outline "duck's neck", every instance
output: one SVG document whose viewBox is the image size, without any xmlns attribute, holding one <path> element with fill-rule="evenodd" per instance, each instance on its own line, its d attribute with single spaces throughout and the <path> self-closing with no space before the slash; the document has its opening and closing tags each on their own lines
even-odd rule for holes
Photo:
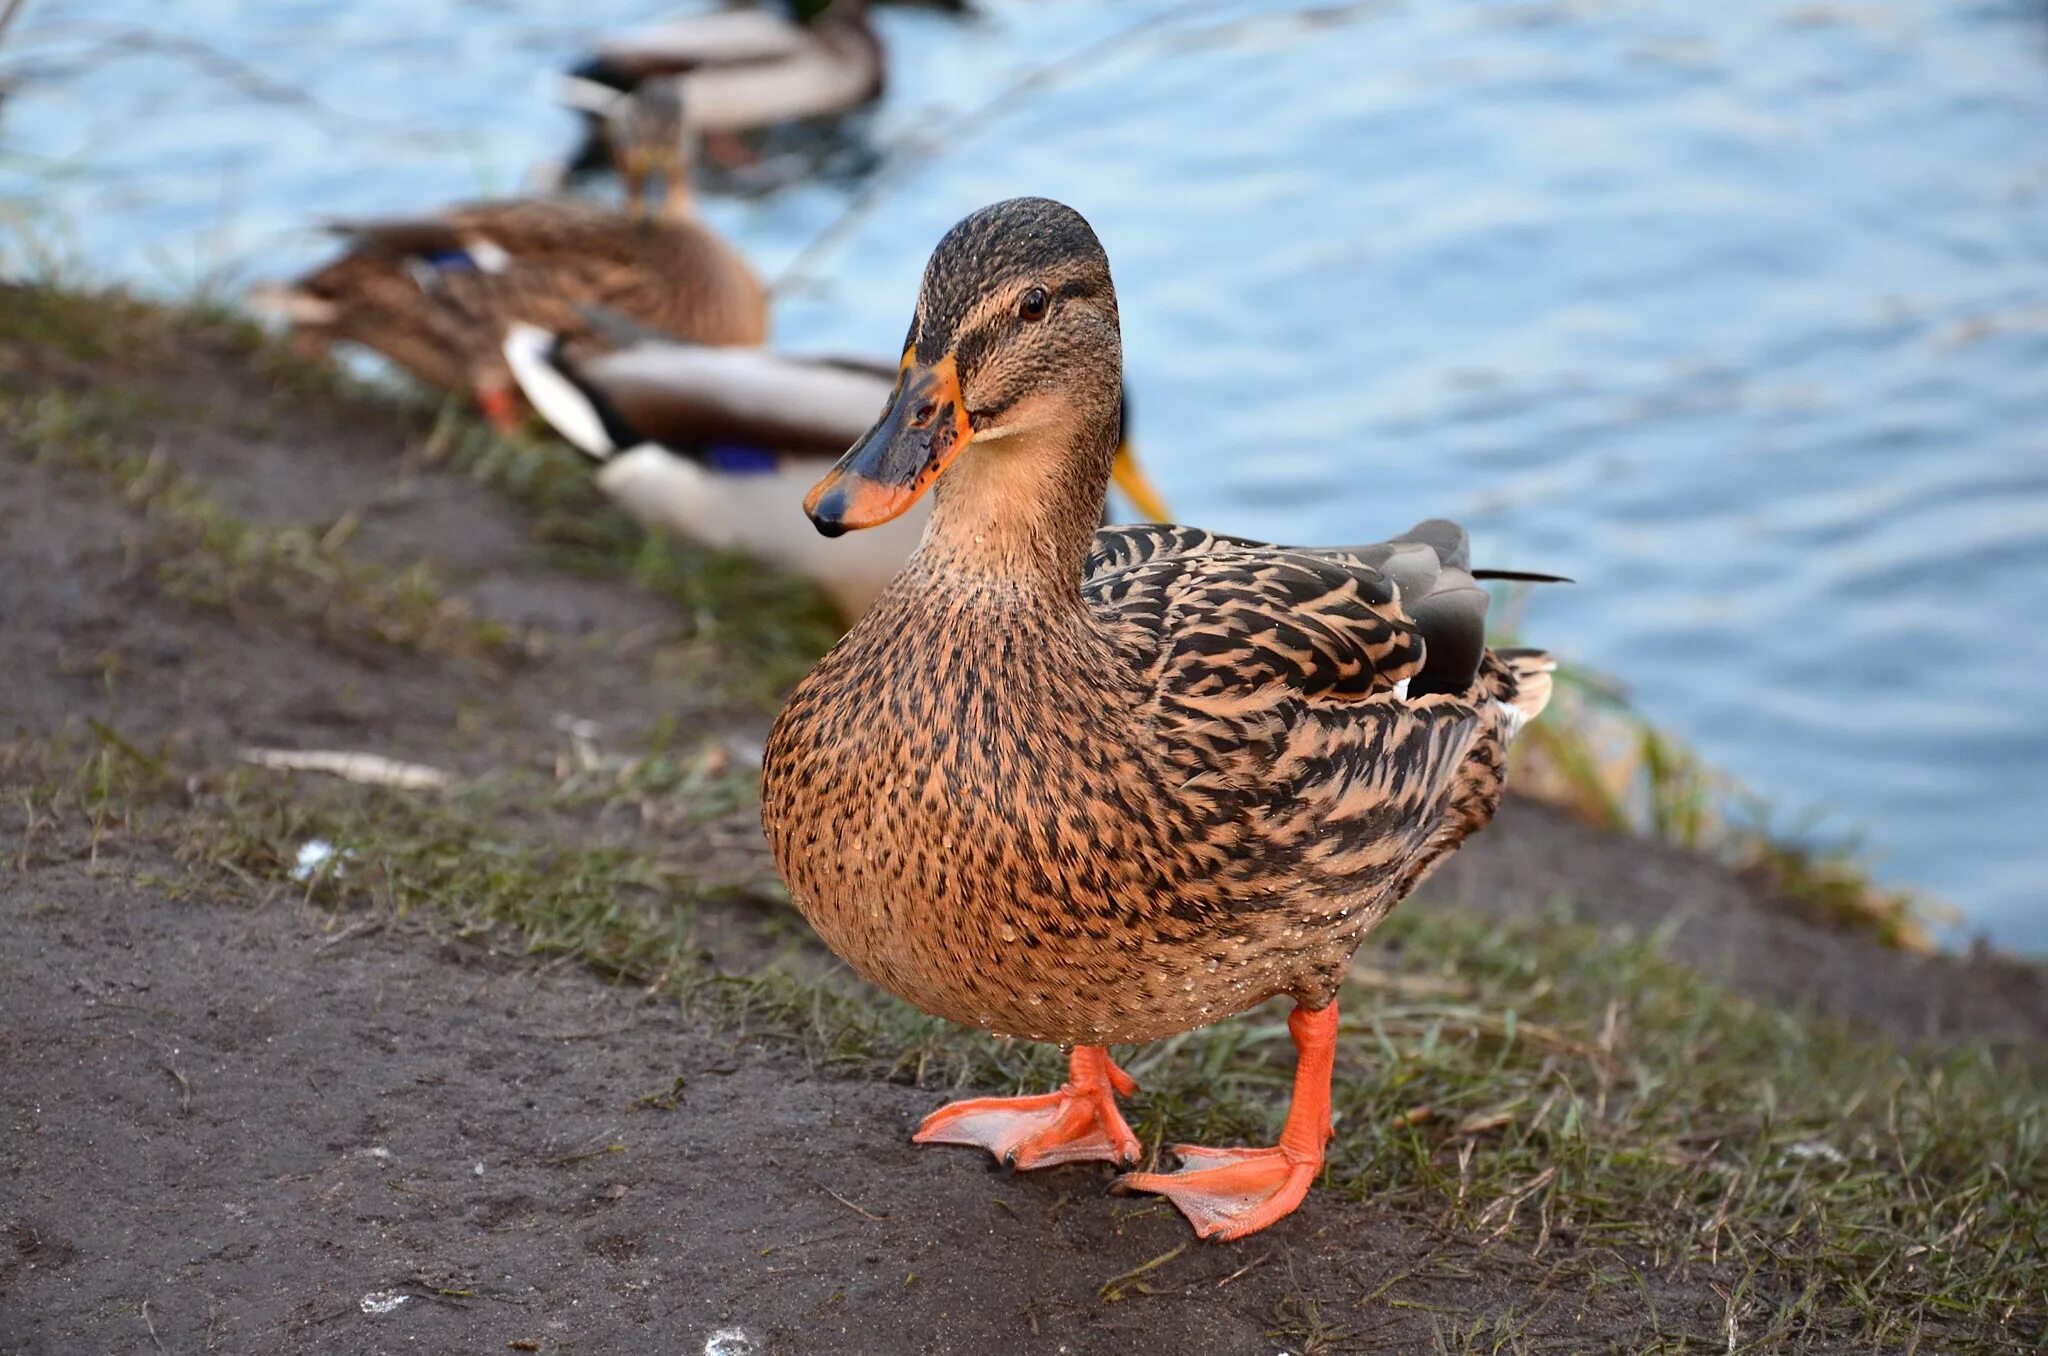
<svg viewBox="0 0 2048 1356">
<path fill-rule="evenodd" d="M 1082 566 L 1101 518 L 1117 441 L 1116 409 L 1044 422 L 985 442 L 978 439 L 948 469 L 935 488 L 934 513 L 915 561 L 922 573 L 946 587 L 1079 609 Z"/>
</svg>

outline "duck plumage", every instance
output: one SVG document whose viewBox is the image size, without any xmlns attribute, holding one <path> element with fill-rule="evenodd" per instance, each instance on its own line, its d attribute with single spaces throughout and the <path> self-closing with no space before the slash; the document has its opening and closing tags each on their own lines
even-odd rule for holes
<svg viewBox="0 0 2048 1356">
<path fill-rule="evenodd" d="M 1020 1168 L 1093 1157 L 1128 1163 L 1138 1149 L 1113 1100 L 1134 1088 L 1103 1047 L 1189 1031 L 1283 994 L 1296 1002 L 1297 1091 L 1280 1144 L 1266 1149 L 1180 1149 L 1182 1172 L 1130 1174 L 1125 1187 L 1168 1194 L 1206 1236 L 1240 1237 L 1292 1211 L 1320 1166 L 1327 1126 L 1338 985 L 1359 942 L 1440 860 L 1495 813 L 1509 738 L 1548 701 L 1551 661 L 1538 651 L 1491 652 L 1484 643 L 1485 599 L 1459 527 L 1436 519 L 1379 545 L 1334 549 L 1285 548 L 1177 526 L 1095 530 L 1113 445 L 1122 353 L 1106 257 L 1084 220 L 1063 205 L 1025 198 L 976 212 L 943 239 L 926 272 L 896 394 L 874 431 L 814 489 L 806 507 L 828 535 L 889 521 L 929 488 L 938 502 L 919 548 L 873 609 L 791 694 L 769 740 L 764 768 L 763 825 L 796 905 L 830 946 L 864 976 L 930 1012 L 996 1032 L 1071 1046 L 1070 1083 L 1044 1098 L 971 1099 L 928 1117 L 919 1140 L 982 1145 Z"/>
</svg>

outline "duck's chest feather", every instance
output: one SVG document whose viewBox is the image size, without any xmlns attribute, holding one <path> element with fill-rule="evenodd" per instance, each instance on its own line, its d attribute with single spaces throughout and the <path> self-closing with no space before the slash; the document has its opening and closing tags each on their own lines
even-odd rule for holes
<svg viewBox="0 0 2048 1356">
<path fill-rule="evenodd" d="M 764 826 L 797 906 L 836 953 L 873 981 L 941 1016 L 1014 1035 L 1072 1042 L 1149 1038 L 1203 1024 L 1286 988 L 1285 969 L 1257 925 L 1267 914 L 1218 898 L 1209 864 L 1218 833 L 1171 793 L 1165 764 L 1149 756 L 1139 699 L 1103 678 L 1117 667 L 1086 629 L 1031 628 L 1000 616 L 965 615 L 902 628 L 865 625 L 797 688 L 770 738 L 764 773 Z"/>
</svg>

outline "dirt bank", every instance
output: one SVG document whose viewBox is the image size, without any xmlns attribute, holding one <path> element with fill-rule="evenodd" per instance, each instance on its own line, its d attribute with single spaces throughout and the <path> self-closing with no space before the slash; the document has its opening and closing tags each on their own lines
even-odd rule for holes
<svg viewBox="0 0 2048 1356">
<path fill-rule="evenodd" d="M 728 567 L 695 561 L 654 589 L 606 533 L 497 486 L 447 450 L 433 420 L 292 372 L 234 328 L 134 311 L 118 322 L 9 294 L 15 317 L 0 333 L 0 738 L 14 740 L 0 841 L 12 845 L 0 892 L 0 1352 L 514 1350 L 741 1352 L 1722 1350 L 1763 1339 L 1799 1296 L 1758 1259 L 1681 1262 L 1605 1243 L 1600 1229 L 1470 1228 L 1457 1166 L 1399 1210 L 1324 1190 L 1289 1224 L 1241 1248 L 1201 1248 L 1159 1203 L 1103 1197 L 1104 1173 L 1077 1168 L 1008 1179 L 966 1153 L 910 1151 L 906 1129 L 943 1094 L 906 1084 L 916 1061 L 834 1062 L 787 1035 L 523 954 L 504 937 L 396 912 L 370 876 L 337 915 L 283 877 L 197 870 L 175 825 L 214 813 L 245 746 L 380 752 L 483 781 L 512 774 L 572 782 L 590 749 L 739 750 L 766 728 L 760 596 L 720 594 Z M 1811 925 L 1712 864 L 1516 804 L 1409 907 L 1517 925 L 1555 910 L 1613 935 L 1663 931 L 1662 955 L 1779 1010 L 1835 1018 L 1886 1037 L 2024 1048 L 2048 1038 L 2048 1001 L 2037 969 L 1990 956 L 1917 958 Z M 775 910 L 744 802 L 665 819 L 649 796 L 542 811 L 520 825 L 737 883 L 737 897 L 696 900 L 692 938 L 731 970 L 802 943 Z M 58 749 L 110 745 L 159 770 L 150 824 L 39 792 Z M 1869 1350 L 1869 1341 L 1818 1320 L 1770 1338 L 1772 1349 Z M 2015 1309 L 2009 1333 L 1971 1326 L 1970 1341 L 2028 1340 L 2035 1313 Z M 805 602 L 776 593 L 766 615 L 808 622 Z M 1364 960 L 1400 972 L 1400 939 Z"/>
</svg>

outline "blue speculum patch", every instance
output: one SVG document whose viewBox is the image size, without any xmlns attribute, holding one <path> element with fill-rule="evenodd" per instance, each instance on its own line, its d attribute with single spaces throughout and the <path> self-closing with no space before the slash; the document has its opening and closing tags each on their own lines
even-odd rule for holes
<svg viewBox="0 0 2048 1356">
<path fill-rule="evenodd" d="M 710 469 L 726 474 L 745 475 L 765 474 L 773 472 L 777 466 L 777 457 L 771 450 L 755 446 L 736 444 L 714 444 L 705 449 L 705 460 Z"/>
</svg>

